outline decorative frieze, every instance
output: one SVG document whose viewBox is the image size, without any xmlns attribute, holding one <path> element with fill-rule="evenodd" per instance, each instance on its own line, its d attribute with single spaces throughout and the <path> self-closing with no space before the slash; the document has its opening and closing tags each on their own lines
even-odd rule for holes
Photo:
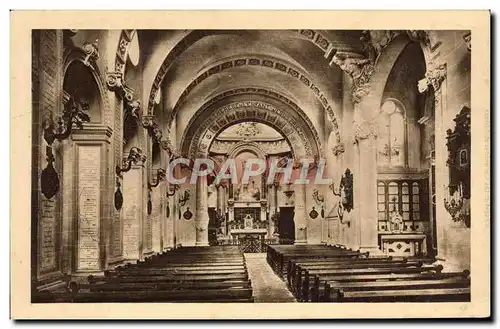
<svg viewBox="0 0 500 329">
<path fill-rule="evenodd" d="M 183 140 L 190 140 L 190 150 L 182 150 L 194 154 L 204 154 L 208 151 L 208 147 L 220 130 L 234 122 L 242 121 L 248 118 L 258 118 L 274 127 L 284 135 L 285 135 L 292 145 L 297 145 L 297 149 L 294 149 L 294 152 L 306 155 L 312 155 L 320 151 L 315 149 L 320 144 L 319 140 L 311 141 L 304 130 L 301 122 L 295 120 L 285 113 L 283 109 L 279 109 L 272 105 L 261 101 L 241 101 L 228 104 L 214 111 L 210 111 L 210 116 L 202 121 L 201 115 L 204 113 L 197 112 L 189 124 L 184 135 Z M 192 138 L 188 139 L 186 138 L 189 134 L 193 134 Z M 183 146 L 185 149 L 188 145 Z"/>
</svg>

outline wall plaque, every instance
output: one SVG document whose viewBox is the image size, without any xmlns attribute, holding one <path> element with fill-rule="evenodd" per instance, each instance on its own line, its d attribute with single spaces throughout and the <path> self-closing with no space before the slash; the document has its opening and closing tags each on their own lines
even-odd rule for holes
<svg viewBox="0 0 500 329">
<path fill-rule="evenodd" d="M 100 270 L 99 234 L 100 204 L 100 189 L 101 185 L 100 181 L 101 169 L 100 171 L 101 153 L 101 146 L 79 146 L 78 157 L 78 193 L 79 197 L 78 212 L 78 270 Z"/>
<path fill-rule="evenodd" d="M 55 199 L 48 199 L 42 196 L 40 223 L 40 242 L 41 246 L 40 255 L 40 263 L 41 271 L 44 272 L 54 270 L 56 266 L 56 233 L 57 229 L 56 212 L 56 203 Z"/>
<path fill-rule="evenodd" d="M 124 182 L 123 187 L 126 192 L 124 195 L 124 203 L 123 210 L 124 214 L 123 223 L 123 255 L 125 259 L 139 259 L 139 245 L 142 239 L 140 239 L 141 235 L 140 217 L 142 201 L 140 197 L 142 188 L 141 183 L 141 171 L 133 169 L 128 172 L 124 176 Z"/>
</svg>

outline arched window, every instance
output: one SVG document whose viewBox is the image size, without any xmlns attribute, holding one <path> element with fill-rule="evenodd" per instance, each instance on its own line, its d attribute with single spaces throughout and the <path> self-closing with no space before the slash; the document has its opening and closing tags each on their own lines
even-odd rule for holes
<svg viewBox="0 0 500 329">
<path fill-rule="evenodd" d="M 404 109 L 400 102 L 393 100 L 386 100 L 382 105 L 379 124 L 377 162 L 380 167 L 404 167 L 407 165 L 406 160 L 406 119 Z"/>
</svg>

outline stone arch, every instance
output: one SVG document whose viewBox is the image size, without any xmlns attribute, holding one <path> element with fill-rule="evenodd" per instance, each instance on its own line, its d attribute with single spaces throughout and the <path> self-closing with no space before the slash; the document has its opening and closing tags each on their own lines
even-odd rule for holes
<svg viewBox="0 0 500 329">
<path fill-rule="evenodd" d="M 281 107 L 285 106 L 289 110 L 292 112 L 288 113 L 284 113 L 281 109 L 280 112 L 279 117 L 291 120 L 290 113 L 295 113 L 299 119 L 292 122 L 299 127 L 307 127 L 307 131 L 303 131 L 308 135 L 309 144 L 313 146 L 313 150 L 312 155 L 318 155 L 322 154 L 322 144 L 316 129 L 303 110 L 295 103 L 288 98 L 276 92 L 261 88 L 255 87 L 246 87 L 242 88 L 237 88 L 229 90 L 215 96 L 206 102 L 193 116 L 188 124 L 181 140 L 181 148 L 184 155 L 190 153 L 182 146 L 184 141 L 190 136 L 193 136 L 193 132 L 190 132 L 190 127 L 194 127 L 195 121 L 202 116 L 205 111 L 210 110 L 217 106 L 218 103 L 234 96 L 243 95 L 247 98 L 254 98 L 257 96 L 263 97 L 277 101 L 279 101 Z M 293 144 L 279 128 L 277 129 L 272 122 L 270 126 L 277 130 L 284 137 L 293 153 Z M 215 118 L 217 116 L 212 113 L 211 118 Z M 256 119 L 254 118 L 248 117 L 249 121 Z M 271 106 L 270 108 L 277 109 Z"/>
<path fill-rule="evenodd" d="M 252 121 L 266 124 L 278 131 L 287 141 L 295 157 L 312 157 L 321 155 L 321 147 L 313 132 L 309 129 L 305 130 L 302 128 L 308 126 L 302 118 L 298 119 L 293 117 L 281 108 L 268 102 L 262 101 L 235 101 L 220 107 L 207 107 L 203 106 L 193 117 L 187 126 L 181 141 L 181 153 L 190 157 L 195 157 L 200 156 L 204 157 L 208 156 L 209 149 L 216 136 L 229 126 L 246 121 Z M 206 111 L 210 111 L 210 116 L 206 117 Z"/>
<path fill-rule="evenodd" d="M 182 40 L 178 42 L 166 56 L 157 72 L 152 84 L 148 99 L 148 103 L 145 107 L 145 113 L 152 114 L 154 109 L 156 95 L 160 88 L 168 70 L 173 62 L 185 51 L 192 45 L 199 40 L 207 36 L 217 33 L 217 31 L 203 30 L 192 30 Z M 337 142 L 340 143 L 340 134 L 338 131 L 338 124 L 337 119 L 339 115 L 335 113 L 333 108 L 329 103 L 324 94 L 307 78 L 300 74 L 294 68 L 288 68 L 288 65 L 276 67 L 276 69 L 283 69 L 292 76 L 298 79 L 311 88 L 311 89 L 319 99 L 324 108 L 327 113 L 337 137 Z M 317 30 L 288 30 L 291 37 L 293 37 L 311 42 L 323 52 L 326 58 L 331 58 L 335 52 L 334 45 L 335 43 L 327 38 L 324 34 Z M 188 92 L 193 88 L 192 84 L 199 79 L 195 79 L 187 88 Z M 261 65 L 266 66 L 266 61 L 263 61 Z M 125 31 L 136 31 L 134 30 L 122 30 Z M 202 74 L 201 80 L 204 79 Z M 168 126 L 171 126 L 169 121 Z M 208 74 L 208 70 L 205 72 Z"/>
<path fill-rule="evenodd" d="M 101 110 L 102 122 L 109 126 L 111 125 L 110 108 L 107 88 L 106 87 L 103 76 L 100 71 L 99 68 L 94 61 L 88 59 L 88 54 L 84 48 L 76 47 L 66 53 L 64 57 L 63 68 L 63 79 L 61 79 L 61 90 L 63 90 L 63 85 L 66 80 L 66 76 L 68 69 L 73 63 L 78 62 L 86 66 L 93 77 L 94 81 L 95 82 L 100 96 L 99 99 Z"/>
<path fill-rule="evenodd" d="M 154 106 L 154 99 L 171 64 L 187 49 L 196 42 L 204 37 L 217 33 L 217 31 L 205 30 L 194 30 L 189 33 L 178 43 L 174 47 L 166 56 L 161 66 L 156 75 L 149 95 L 148 106 L 148 112 L 151 112 Z M 325 55 L 331 53 L 333 48 L 334 43 L 327 38 L 320 32 L 316 30 L 289 30 L 291 36 L 312 42 L 317 47 L 323 51 Z M 136 31 L 134 30 L 122 30 L 125 31 Z"/>
<path fill-rule="evenodd" d="M 251 153 L 255 154 L 258 158 L 265 159 L 265 154 L 263 150 L 255 143 L 251 141 L 241 141 L 235 145 L 229 150 L 228 155 L 229 158 L 234 158 L 239 154 L 245 151 L 251 152 Z"/>
<path fill-rule="evenodd" d="M 382 52 L 375 63 L 375 70 L 370 80 L 370 92 L 364 96 L 360 103 L 361 107 L 364 103 L 375 104 L 382 105 L 384 92 L 387 82 L 395 63 L 406 47 L 412 42 L 419 42 L 425 61 L 426 69 L 428 70 L 433 67 L 438 60 L 439 54 L 437 50 L 439 43 L 432 45 L 428 37 L 418 41 L 413 41 L 406 35 L 399 35 L 392 40 Z M 374 109 L 375 113 L 372 112 L 367 114 L 375 115 L 378 113 L 378 109 Z M 367 108 L 364 112 L 370 112 Z"/>
</svg>

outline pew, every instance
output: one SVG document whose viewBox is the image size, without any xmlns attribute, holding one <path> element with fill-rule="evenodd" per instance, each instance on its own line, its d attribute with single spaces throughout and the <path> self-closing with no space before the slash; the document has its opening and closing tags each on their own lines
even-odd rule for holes
<svg viewBox="0 0 500 329">
<path fill-rule="evenodd" d="M 442 273 L 443 267 L 439 265 L 432 265 L 436 260 L 428 257 L 389 257 L 385 256 L 373 257 L 366 253 L 362 253 L 337 246 L 333 247 L 323 246 L 269 246 L 267 257 L 268 262 L 276 273 L 281 276 L 285 273 L 287 285 L 298 301 L 327 302 L 393 302 L 404 301 L 417 302 L 466 301 L 470 300 L 470 271 Z"/>
<path fill-rule="evenodd" d="M 251 281 L 249 279 L 243 255 L 237 248 L 238 247 L 182 248 L 165 253 L 149 257 L 135 264 L 128 264 L 105 271 L 104 276 L 89 276 L 86 283 L 71 282 L 67 290 L 43 296 L 47 300 L 62 302 L 89 303 L 94 302 L 240 302 L 253 302 Z"/>
</svg>

